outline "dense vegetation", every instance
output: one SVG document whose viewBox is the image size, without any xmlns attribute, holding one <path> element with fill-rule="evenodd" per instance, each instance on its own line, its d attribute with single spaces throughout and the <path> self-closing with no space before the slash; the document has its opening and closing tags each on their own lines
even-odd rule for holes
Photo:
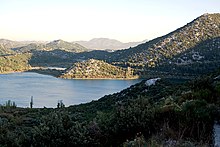
<svg viewBox="0 0 220 147">
<path fill-rule="evenodd" d="M 5 40 L 0 40 L 1 47 L 0 48 L 0 54 L 3 55 L 14 54 L 14 51 L 21 53 L 27 52 L 32 54 L 31 59 L 27 62 L 32 66 L 46 66 L 65 67 L 69 68 L 74 63 L 90 59 L 94 59 L 106 61 L 107 63 L 123 67 L 130 67 L 141 70 L 141 76 L 148 77 L 155 73 L 158 75 L 167 76 L 181 76 L 192 77 L 213 71 L 219 67 L 219 56 L 220 18 L 220 13 L 215 14 L 205 14 L 201 16 L 184 26 L 164 36 L 152 40 L 132 48 L 112 52 L 102 51 L 89 51 L 78 44 L 62 41 L 64 40 L 56 40 L 49 43 L 37 43 L 37 42 L 22 46 L 17 42 Z"/>
<path fill-rule="evenodd" d="M 133 77 L 133 70 L 126 67 L 132 67 L 138 69 L 142 77 L 170 77 L 171 79 L 162 79 L 157 81 L 151 85 L 145 80 L 122 91 L 114 94 L 105 96 L 96 101 L 85 104 L 78 105 L 65 108 L 63 103 L 59 103 L 59 108 L 54 109 L 42 108 L 44 109 L 32 108 L 17 108 L 15 104 L 9 101 L 4 105 L 0 107 L 0 146 L 142 146 L 146 145 L 151 146 L 194 146 L 211 145 L 213 137 L 213 127 L 214 121 L 220 121 L 219 107 L 220 105 L 220 72 L 214 73 L 196 80 L 184 83 L 179 83 L 179 79 L 175 81 L 174 77 L 179 78 L 186 79 L 203 75 L 220 68 L 220 14 L 205 14 L 186 25 L 168 34 L 145 43 L 133 48 L 113 52 L 99 51 L 89 51 L 80 45 L 58 40 L 46 44 L 36 43 L 28 44 L 1 40 L 0 49 L 0 73 L 29 70 L 31 66 L 45 66 L 66 67 L 70 68 L 62 75 L 65 78 L 129 78 Z M 35 70 L 33 71 L 59 76 L 62 71 L 44 70 Z M 110 64 L 119 65 L 122 67 L 114 66 Z"/>
<path fill-rule="evenodd" d="M 6 103 L 6 105 L 0 107 L 0 146 L 124 146 L 142 146 L 146 145 L 151 146 L 192 146 L 211 145 L 213 137 L 213 125 L 215 120 L 219 121 L 220 87 L 220 72 L 213 74 L 197 80 L 185 83 L 179 83 L 175 80 L 163 79 L 157 81 L 151 85 L 145 80 L 122 91 L 114 94 L 105 96 L 99 100 L 84 104 L 73 106 L 53 109 L 43 108 L 39 109 L 35 108 L 16 108 L 15 104 Z"/>
<path fill-rule="evenodd" d="M 141 66 L 154 67 L 162 62 L 166 63 L 168 59 L 172 59 L 173 57 L 190 49 L 194 47 L 198 44 L 210 39 L 212 39 L 220 36 L 220 14 L 219 13 L 215 14 L 205 14 L 199 17 L 193 21 L 182 27 L 164 36 L 157 38 L 145 43 L 133 48 L 126 50 L 121 50 L 114 52 L 110 58 L 111 62 L 119 62 L 116 64 L 129 64 L 133 66 Z"/>
<path fill-rule="evenodd" d="M 162 63 L 158 66 L 154 68 L 146 68 L 144 76 L 145 75 L 154 75 L 163 76 L 163 75 L 173 77 L 177 76 L 178 77 L 184 77 L 182 76 L 189 77 L 197 77 L 195 76 L 206 74 L 216 70 L 216 69 L 220 68 L 220 37 L 217 37 L 203 42 L 190 49 L 175 56 L 167 61 Z"/>
<path fill-rule="evenodd" d="M 71 52 L 78 52 L 87 51 L 87 49 L 79 44 L 75 43 L 72 43 L 61 40 L 55 40 L 46 44 L 40 43 L 32 43 L 25 46 L 14 48 L 12 49 L 18 52 L 25 52 L 35 50 L 44 50 L 48 51 L 55 50 L 57 49 L 66 51 Z"/>
<path fill-rule="evenodd" d="M 27 54 L 29 53 L 25 54 L 17 54 L 4 56 L 0 56 L 0 73 L 6 73 L 13 72 L 26 71 L 30 69 L 30 64 L 29 66 L 28 61 L 31 57 L 31 54 Z"/>
<path fill-rule="evenodd" d="M 12 54 L 14 52 L 12 51 L 11 50 L 6 48 L 4 45 L 0 44 L 0 56 L 5 55 Z"/>
<path fill-rule="evenodd" d="M 67 78 L 69 79 L 74 78 L 93 79 L 113 79 L 117 78 L 124 79 L 138 78 L 139 77 L 134 75 L 134 70 L 130 68 L 125 69 L 120 67 L 114 66 L 103 61 L 92 59 L 86 61 L 74 63 L 74 65 L 67 69 L 60 77 L 63 78 Z"/>
</svg>

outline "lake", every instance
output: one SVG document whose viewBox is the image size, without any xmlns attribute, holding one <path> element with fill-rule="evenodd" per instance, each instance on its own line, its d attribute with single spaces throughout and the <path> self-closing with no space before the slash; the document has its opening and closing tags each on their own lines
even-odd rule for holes
<svg viewBox="0 0 220 147">
<path fill-rule="evenodd" d="M 90 80 L 68 79 L 64 79 L 56 78 L 52 76 L 46 75 L 30 72 L 23 72 L 19 73 L 4 74 L 0 75 L 0 104 L 5 104 L 9 100 L 14 101 L 18 107 L 30 107 L 31 96 L 33 96 L 34 103 L 33 107 L 37 108 L 48 107 L 56 107 L 58 100 L 62 100 L 66 107 L 67 106 L 72 105 L 89 102 L 93 100 L 96 100 L 107 94 L 112 94 L 120 91 L 132 85 L 141 81 L 142 80 Z"/>
</svg>

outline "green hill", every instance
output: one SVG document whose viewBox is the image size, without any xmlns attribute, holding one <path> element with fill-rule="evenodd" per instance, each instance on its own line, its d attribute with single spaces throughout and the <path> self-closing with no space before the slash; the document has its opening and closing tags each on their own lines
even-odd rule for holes
<svg viewBox="0 0 220 147">
<path fill-rule="evenodd" d="M 184 26 L 164 36 L 157 38 L 133 48 L 128 49 L 114 52 L 107 61 L 111 62 L 115 62 L 115 64 L 128 64 L 132 66 L 149 67 L 153 67 L 158 66 L 161 62 L 165 62 L 169 59 L 172 59 L 173 57 L 193 48 L 200 43 L 220 36 L 220 13 L 214 14 L 205 14 L 197 18 L 191 22 Z"/>
<path fill-rule="evenodd" d="M 64 78 L 74 78 L 93 79 L 107 79 L 118 78 L 123 79 L 138 78 L 138 77 L 133 75 L 133 69 L 129 68 L 126 69 L 124 68 L 114 66 L 103 61 L 96 60 L 92 59 L 89 60 L 75 63 L 73 63 L 75 64 L 65 71 L 66 72 L 59 77 Z"/>
<path fill-rule="evenodd" d="M 31 57 L 31 54 L 27 54 L 29 53 L 25 54 L 17 54 L 5 56 L 0 56 L 0 73 L 8 73 L 13 72 L 26 71 L 30 69 L 30 66 L 28 62 Z"/>
<path fill-rule="evenodd" d="M 155 72 L 162 72 L 168 74 L 178 75 L 180 76 L 185 74 L 186 75 L 196 76 L 206 74 L 210 72 L 214 71 L 219 68 L 220 68 L 220 36 L 216 38 L 210 39 L 205 41 L 198 44 L 194 47 L 179 54 L 170 59 L 165 62 L 160 63 L 160 65 L 152 69 L 151 70 Z"/>
<path fill-rule="evenodd" d="M 0 56 L 11 54 L 13 53 L 13 51 L 7 48 L 3 45 L 0 44 Z"/>
<path fill-rule="evenodd" d="M 220 62 L 219 49 L 220 25 L 220 13 L 214 14 L 205 14 L 201 16 L 184 26 L 168 34 L 139 45 L 133 48 L 113 52 L 99 51 L 89 51 L 77 44 L 66 42 L 62 40 L 56 40 L 46 44 L 29 44 L 29 45 L 14 49 L 19 52 L 31 52 L 32 56 L 28 63 L 34 66 L 47 66 L 68 67 L 77 62 L 90 59 L 94 59 L 106 61 L 108 63 L 116 66 L 125 67 L 131 67 L 135 69 L 139 69 L 142 73 L 142 77 L 163 76 L 187 76 L 192 77 L 213 71 L 219 67 L 220 67 L 219 60 Z M 1 47 L 1 54 L 7 54 L 6 49 Z"/>
<path fill-rule="evenodd" d="M 79 52 L 88 51 L 86 48 L 81 45 L 77 43 L 72 43 L 61 40 L 55 40 L 47 44 L 46 45 L 46 50 L 51 50 L 58 49 L 67 51 L 72 52 Z"/>
<path fill-rule="evenodd" d="M 219 121 L 220 91 L 220 81 L 219 83 L 220 72 L 186 83 L 177 83 L 172 80 L 164 79 L 151 79 L 143 81 L 117 93 L 105 96 L 95 101 L 89 103 L 71 106 L 67 108 L 63 106 L 56 109 L 50 108 L 17 108 L 13 103 L 7 102 L 5 106 L 0 106 L 0 146 L 133 146 L 137 145 L 142 146 L 211 146 L 213 142 L 213 125 L 215 121 Z"/>
<path fill-rule="evenodd" d="M 30 43 L 30 44 L 15 48 L 12 49 L 18 52 L 22 52 L 37 51 L 35 50 L 42 51 L 46 51 L 61 50 L 71 52 L 77 53 L 78 52 L 89 51 L 84 47 L 80 45 L 81 44 L 67 42 L 62 40 L 55 40 L 51 42 L 44 44 L 46 43 Z"/>
</svg>

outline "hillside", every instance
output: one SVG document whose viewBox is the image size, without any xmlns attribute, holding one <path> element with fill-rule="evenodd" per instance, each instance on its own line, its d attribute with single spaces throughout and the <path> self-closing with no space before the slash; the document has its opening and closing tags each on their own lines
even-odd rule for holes
<svg viewBox="0 0 220 147">
<path fill-rule="evenodd" d="M 198 44 L 194 47 L 179 54 L 170 59 L 166 62 L 162 63 L 157 67 L 151 70 L 156 71 L 157 71 L 179 75 L 183 74 L 188 75 L 196 76 L 206 74 L 210 72 L 214 71 L 219 68 L 220 68 L 220 36 L 216 38 L 210 39 L 205 41 Z"/>
<path fill-rule="evenodd" d="M 25 54 L 17 54 L 5 56 L 0 56 L 0 73 L 6 73 L 15 72 L 26 71 L 30 69 L 30 66 L 28 62 L 31 57 L 31 54 L 27 54 L 29 53 Z"/>
<path fill-rule="evenodd" d="M 124 69 L 126 68 L 117 67 L 99 60 L 90 59 L 90 60 L 74 63 L 75 64 L 65 71 L 66 72 L 59 77 L 64 78 L 74 78 L 93 79 L 105 79 L 120 78 L 124 79 L 137 78 L 137 77 L 133 75 L 133 71 L 134 72 L 131 68 Z"/>
<path fill-rule="evenodd" d="M 193 48 L 200 43 L 201 43 L 210 39 L 213 39 L 220 36 L 220 14 L 219 13 L 215 14 L 205 14 L 197 18 L 191 22 L 184 26 L 166 35 L 147 42 L 130 49 L 113 52 L 111 56 L 107 61 L 111 62 L 115 62 L 115 64 L 120 64 L 122 65 L 127 63 L 133 66 L 150 67 L 154 67 L 160 64 L 165 63 L 169 60 L 182 53 Z"/>
<path fill-rule="evenodd" d="M 4 45 L 0 44 L 0 56 L 11 54 L 13 54 L 13 51 L 5 47 Z"/>
<path fill-rule="evenodd" d="M 6 39 L 0 39 L 0 45 L 4 46 L 5 48 L 9 49 L 17 47 L 20 47 L 26 44 L 24 42 L 14 41 Z"/>
<path fill-rule="evenodd" d="M 92 39 L 88 41 L 75 41 L 75 42 L 80 44 L 84 46 L 89 49 L 96 50 L 116 50 L 128 48 L 136 46 L 139 44 L 146 42 L 146 40 L 139 42 L 131 42 L 123 43 L 119 41 L 114 39 L 104 38 L 95 38 L 93 39 Z"/>
<path fill-rule="evenodd" d="M 20 48 L 27 48 L 31 47 L 32 50 L 34 48 L 30 46 L 32 45 L 30 44 L 39 44 L 43 43 L 41 44 L 45 43 L 41 41 L 14 41 L 6 39 L 0 39 L 0 55 L 2 55 L 15 54 L 14 50 L 16 50 Z M 27 49 L 25 50 L 29 50 L 31 49 Z"/>
<path fill-rule="evenodd" d="M 10 54 L 4 45 L 0 45 L 2 57 L 0 55 L 0 73 L 4 73 L 18 71 L 25 71 L 29 69 L 30 65 L 59 66 L 70 66 L 61 76 L 61 78 L 107 79 L 116 78 L 122 78 L 127 79 L 136 77 L 133 75 L 137 69 L 141 69 L 142 73 L 155 79 L 146 79 L 119 92 L 105 96 L 97 100 L 92 101 L 88 103 L 67 107 L 59 102 L 56 108 L 18 108 L 15 103 L 8 101 L 4 105 L 0 105 L 0 146 L 31 146 L 35 147 L 42 146 L 132 146 L 178 146 L 213 146 L 213 127 L 216 123 L 220 123 L 220 30 L 220 14 L 206 14 L 199 17 L 190 23 L 164 36 L 155 39 L 132 48 L 113 52 L 99 51 L 82 52 L 74 50 L 72 45 L 61 40 L 54 41 L 47 44 L 31 44 L 25 49 L 21 49 L 21 51 L 31 53 L 16 53 Z M 193 76 L 194 80 L 185 82 L 173 77 L 186 77 Z M 170 78 L 163 78 L 164 75 L 170 75 Z M 127 68 L 111 65 L 113 63 Z"/>
<path fill-rule="evenodd" d="M 46 43 L 31 43 L 27 45 L 15 48 L 12 49 L 18 52 L 24 52 L 40 50 L 40 51 L 44 50 L 45 51 L 60 50 L 71 52 L 75 52 L 75 53 L 79 52 L 88 51 L 85 47 L 81 46 L 80 44 L 67 42 L 62 40 L 55 40 L 50 42 L 45 44 Z"/>
<path fill-rule="evenodd" d="M 58 49 L 67 51 L 72 52 L 80 52 L 87 51 L 87 49 L 81 45 L 77 43 L 72 43 L 61 40 L 55 40 L 47 44 L 46 45 L 47 50 L 51 50 Z"/>
<path fill-rule="evenodd" d="M 220 13 L 215 14 L 205 14 L 199 17 L 182 27 L 168 34 L 139 45 L 132 48 L 110 52 L 98 50 L 90 51 L 77 44 L 66 42 L 62 40 L 56 40 L 46 44 L 42 43 L 34 43 L 18 48 L 14 48 L 15 51 L 19 52 L 31 52 L 32 56 L 29 62 L 32 66 L 44 66 L 69 67 L 74 63 L 90 59 L 102 60 L 113 65 L 123 67 L 131 67 L 140 71 L 142 77 L 168 76 L 171 77 L 194 77 L 213 71 L 219 67 L 220 67 L 219 45 L 220 29 Z M 10 54 L 6 48 L 1 47 L 1 55 Z"/>
<path fill-rule="evenodd" d="M 36 43 L 32 43 L 19 47 L 11 49 L 17 52 L 22 53 L 29 52 L 37 50 L 43 50 L 41 49 L 45 48 L 45 44 L 38 43 L 40 44 Z"/>
<path fill-rule="evenodd" d="M 104 96 L 98 100 L 89 103 L 71 106 L 66 108 L 63 105 L 55 109 L 49 108 L 18 108 L 9 100 L 4 106 L 0 106 L 0 118 L 1 122 L 0 133 L 0 146 L 212 146 L 213 140 L 213 125 L 215 121 L 219 121 L 220 91 L 220 72 L 207 76 L 205 76 L 200 79 L 186 83 L 176 83 L 172 80 L 164 79 L 153 79 L 145 80 L 126 89 L 114 94 Z"/>
</svg>

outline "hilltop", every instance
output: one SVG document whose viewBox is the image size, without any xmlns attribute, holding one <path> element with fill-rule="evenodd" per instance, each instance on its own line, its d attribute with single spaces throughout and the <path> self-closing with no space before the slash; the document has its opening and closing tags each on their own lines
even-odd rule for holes
<svg viewBox="0 0 220 147">
<path fill-rule="evenodd" d="M 158 66 L 161 62 L 165 62 L 169 59 L 173 58 L 177 55 L 186 51 L 194 47 L 198 44 L 203 42 L 220 36 L 220 14 L 219 13 L 215 14 L 205 14 L 197 18 L 191 22 L 184 26 L 166 35 L 157 38 L 137 46 L 133 48 L 114 52 L 108 61 L 115 62 L 119 62 L 120 65 L 126 62 L 134 66 L 138 66 L 153 67 Z"/>
<path fill-rule="evenodd" d="M 168 34 L 138 45 L 138 46 L 112 52 L 102 51 L 104 50 L 96 50 L 90 51 L 79 45 L 61 40 L 57 40 L 47 43 L 48 44 L 40 43 L 34 44 L 34 43 L 18 48 L 13 48 L 13 50 L 9 50 L 6 48 L 1 47 L 1 55 L 14 54 L 14 50 L 18 53 L 23 53 L 28 52 L 32 54 L 31 59 L 28 61 L 31 66 L 44 66 L 69 67 L 74 63 L 90 59 L 103 60 L 109 64 L 125 68 L 130 67 L 136 70 L 138 70 L 142 77 L 166 76 L 173 77 L 173 76 L 180 77 L 187 77 L 192 78 L 215 70 L 220 67 L 219 45 L 220 29 L 220 13 L 214 14 L 205 14 L 199 17 L 182 27 Z"/>
<path fill-rule="evenodd" d="M 6 39 L 0 39 L 0 45 L 1 45 L 8 49 L 17 47 L 21 47 L 22 46 L 26 44 L 24 42 L 14 41 Z"/>
<path fill-rule="evenodd" d="M 14 48 L 12 49 L 18 52 L 23 52 L 39 50 L 42 51 L 48 51 L 57 50 L 57 49 L 66 51 L 71 52 L 79 52 L 88 51 L 87 49 L 79 44 L 75 43 L 71 43 L 66 41 L 60 40 L 55 40 L 50 42 L 45 44 L 46 43 L 31 43 L 25 46 L 17 47 L 18 48 Z"/>
<path fill-rule="evenodd" d="M 61 40 L 55 40 L 51 42 L 47 44 L 46 43 L 46 48 L 48 48 L 48 50 L 54 49 L 58 49 L 67 51 L 72 52 L 81 52 L 88 51 L 85 47 L 77 43 L 73 43 Z"/>
<path fill-rule="evenodd" d="M 92 59 L 88 59 L 90 60 L 75 63 L 63 73 L 60 77 L 63 78 L 74 78 L 93 79 L 113 79 L 118 78 L 122 79 L 139 78 L 135 76 L 132 74 L 134 73 L 133 69 L 129 68 L 126 69 L 124 68 L 114 66 L 103 61 L 96 60 Z"/>
</svg>

